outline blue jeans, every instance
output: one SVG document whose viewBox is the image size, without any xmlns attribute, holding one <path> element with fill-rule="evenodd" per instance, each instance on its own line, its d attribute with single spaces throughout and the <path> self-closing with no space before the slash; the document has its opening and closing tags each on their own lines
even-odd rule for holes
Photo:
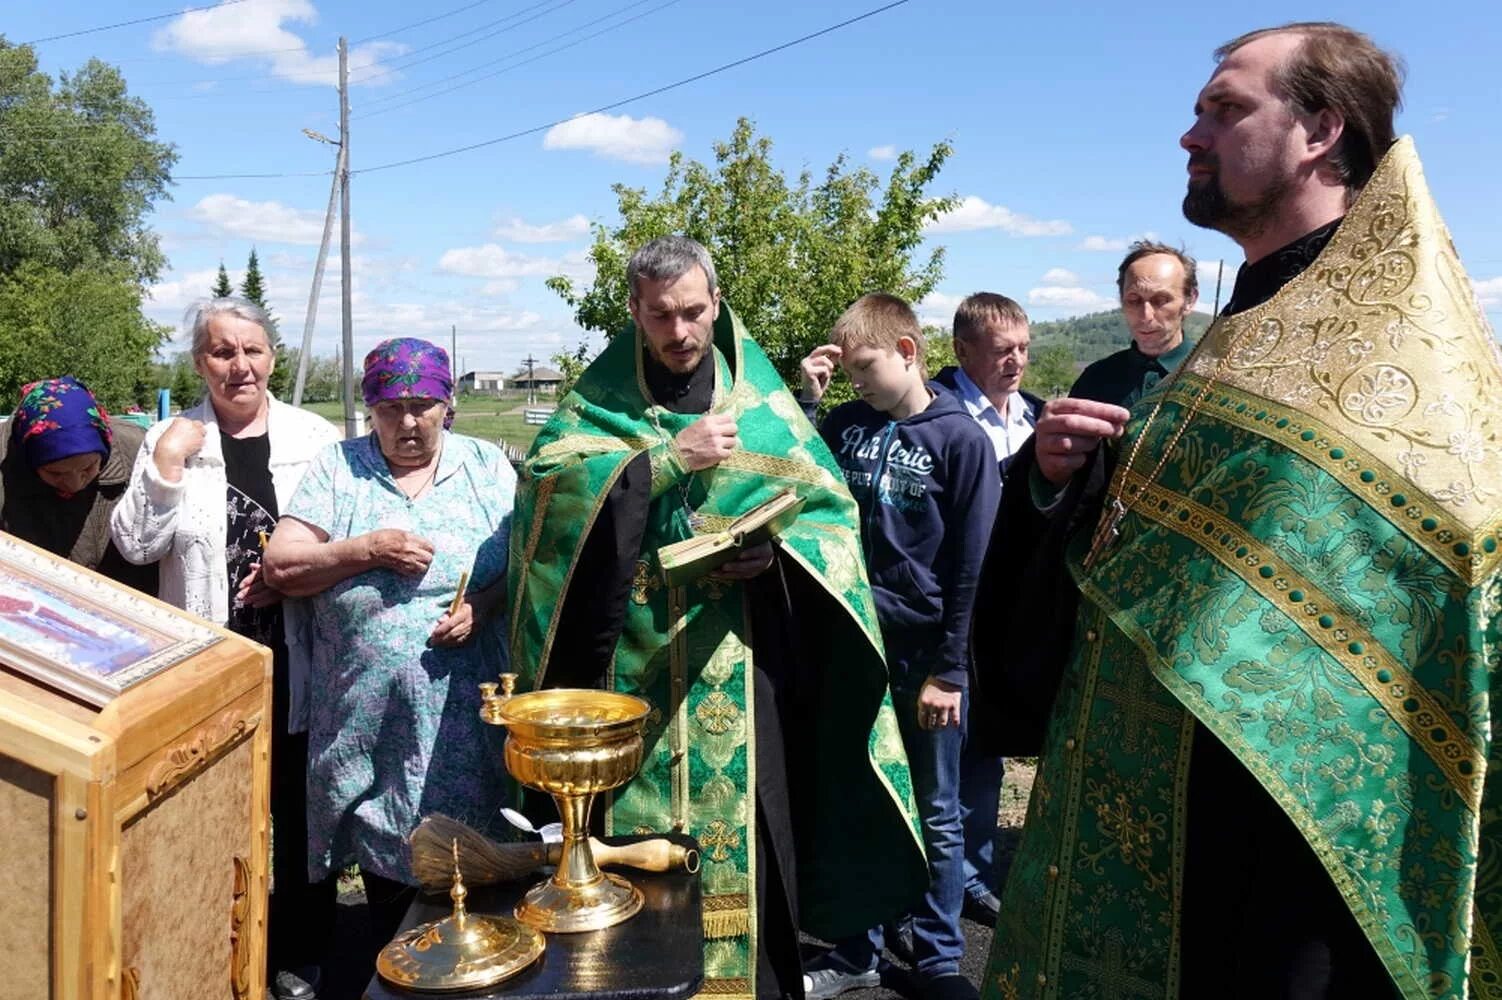
<svg viewBox="0 0 1502 1000">
<path fill-rule="evenodd" d="M 1004 765 L 1001 757 L 978 753 L 968 741 L 962 751 L 959 787 L 959 797 L 965 844 L 964 865 L 965 892 L 969 895 L 998 891 L 999 874 L 995 870 L 995 850 L 999 835 L 998 818 L 1000 792 L 1004 774 Z"/>
<path fill-rule="evenodd" d="M 917 698 L 925 676 L 913 677 L 894 667 L 892 696 L 898 724 L 908 758 L 930 872 L 930 888 L 907 913 L 913 928 L 915 971 L 923 979 L 959 973 L 965 942 L 959 923 L 965 888 L 964 873 L 965 840 L 960 807 L 961 760 L 969 702 L 968 690 L 961 702 L 961 726 L 925 731 L 917 725 Z M 862 935 L 840 941 L 826 958 L 831 966 L 852 971 L 874 970 L 885 942 L 885 929 L 878 925 Z"/>
</svg>

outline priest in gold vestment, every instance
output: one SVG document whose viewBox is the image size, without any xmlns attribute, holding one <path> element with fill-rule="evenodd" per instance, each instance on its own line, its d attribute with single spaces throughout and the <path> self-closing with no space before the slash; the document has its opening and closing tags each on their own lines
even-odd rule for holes
<svg viewBox="0 0 1502 1000">
<path fill-rule="evenodd" d="M 1178 372 L 1128 411 L 1084 400 L 1055 401 L 1013 471 L 1002 552 L 1051 535 L 1083 597 L 1072 641 L 1050 674 L 1038 658 L 1004 647 L 986 623 L 1003 619 L 1004 584 L 986 586 L 999 614 L 975 619 L 982 692 L 1003 689 L 1046 712 L 1038 778 L 1005 892 L 983 993 L 988 998 L 1502 998 L 1502 777 L 1489 702 L 1497 681 L 1502 616 L 1502 362 L 1409 141 L 1394 139 L 1395 63 L 1364 36 L 1336 25 L 1302 24 L 1242 36 L 1219 51 L 1182 144 L 1189 154 L 1189 221 L 1225 231 L 1247 251 L 1231 301 Z"/>
</svg>

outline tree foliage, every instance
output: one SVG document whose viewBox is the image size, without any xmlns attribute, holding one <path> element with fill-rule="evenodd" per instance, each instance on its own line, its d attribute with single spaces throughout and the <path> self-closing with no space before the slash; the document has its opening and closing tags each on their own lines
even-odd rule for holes
<svg viewBox="0 0 1502 1000">
<path fill-rule="evenodd" d="M 632 251 L 661 234 L 682 233 L 706 245 L 714 259 L 723 295 L 789 383 L 797 384 L 800 358 L 824 340 L 835 319 L 853 300 L 870 291 L 886 291 L 916 302 L 930 292 L 941 278 L 944 252 L 940 247 L 917 260 L 924 225 L 954 204 L 953 198 L 932 196 L 929 191 L 952 149 L 946 141 L 936 144 L 925 157 L 902 152 L 885 182 L 867 168 L 852 168 L 842 154 L 816 179 L 807 169 L 791 182 L 772 162 L 772 142 L 743 117 L 727 141 L 716 144 L 714 162 L 706 165 L 674 153 L 661 189 L 650 198 L 645 189 L 614 185 L 620 219 L 614 226 L 595 225 L 589 257 L 597 270 L 591 288 L 581 290 L 567 277 L 550 278 L 547 285 L 569 303 L 580 326 L 611 336 L 629 326 L 625 266 Z"/>
<path fill-rule="evenodd" d="M 588 365 L 592 357 L 589 342 L 586 336 L 574 349 L 555 353 L 550 359 L 562 376 L 557 392 L 559 398 L 567 394 Z"/>
<path fill-rule="evenodd" d="M 290 399 L 290 394 L 295 383 L 296 358 L 283 344 L 279 331 L 279 324 L 265 296 L 265 283 L 256 250 L 252 247 L 248 259 L 245 274 L 241 284 L 241 297 L 263 309 L 271 323 L 267 332 L 272 345 L 276 362 L 268 382 L 269 391 L 279 399 Z"/>
<path fill-rule="evenodd" d="M 152 397 L 151 360 L 163 331 L 140 317 L 138 288 L 120 271 L 64 271 L 29 261 L 0 278 L 0 399 L 15 401 L 23 384 L 42 378 L 71 373 L 86 383 L 107 408 L 118 409 Z"/>
<path fill-rule="evenodd" d="M 219 265 L 217 276 L 215 282 L 211 288 L 210 293 L 212 298 L 222 298 L 234 295 L 234 289 L 222 260 Z"/>
<path fill-rule="evenodd" d="M 1113 309 L 1069 318 L 1035 323 L 1030 328 L 1034 346 L 1060 342 L 1068 345 L 1078 364 L 1085 365 L 1125 348 L 1131 344 L 1131 335 L 1120 309 Z M 1196 340 L 1209 326 L 1210 316 L 1195 311 L 1185 318 L 1184 328 L 1186 336 Z"/>
<path fill-rule="evenodd" d="M 155 201 L 167 197 L 170 170 L 177 157 L 173 146 L 155 141 L 154 117 L 145 103 L 129 95 L 120 72 L 95 59 L 55 81 L 39 71 L 33 49 L 0 41 L 0 164 L 0 398 L 13 398 L 22 383 L 67 372 L 82 377 L 109 407 L 149 397 L 152 354 L 167 331 L 143 317 L 140 306 L 145 287 L 158 278 L 166 261 L 145 220 Z"/>
<path fill-rule="evenodd" d="M 1046 342 L 1030 351 L 1029 364 L 1023 375 L 1022 388 L 1046 399 L 1066 394 L 1079 374 L 1074 353 L 1069 343 L 1061 340 Z"/>
</svg>

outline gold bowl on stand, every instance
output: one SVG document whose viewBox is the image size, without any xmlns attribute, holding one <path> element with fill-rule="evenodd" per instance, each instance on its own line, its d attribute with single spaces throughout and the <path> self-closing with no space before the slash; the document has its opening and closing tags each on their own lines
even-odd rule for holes
<svg viewBox="0 0 1502 1000">
<path fill-rule="evenodd" d="M 562 855 L 553 877 L 529 890 L 515 910 L 518 920 L 547 932 L 580 932 L 605 928 L 627 920 L 641 909 L 644 900 L 639 890 L 621 876 L 602 872 L 595 863 L 589 842 L 589 815 L 596 794 L 625 785 L 640 769 L 644 748 L 642 732 L 651 705 L 632 695 L 585 689 L 547 689 L 511 696 L 514 677 L 502 675 L 502 693 L 497 695 L 494 685 L 484 684 L 483 720 L 509 729 L 503 756 L 508 770 L 523 785 L 552 795 L 563 823 Z"/>
</svg>

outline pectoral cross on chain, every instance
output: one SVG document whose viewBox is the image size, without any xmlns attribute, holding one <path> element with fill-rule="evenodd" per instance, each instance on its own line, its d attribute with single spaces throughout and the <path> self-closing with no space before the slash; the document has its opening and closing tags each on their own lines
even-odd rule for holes
<svg viewBox="0 0 1502 1000">
<path fill-rule="evenodd" d="M 1127 512 L 1119 497 L 1113 498 L 1110 503 L 1102 512 L 1100 520 L 1092 537 L 1091 544 L 1083 565 L 1086 571 L 1092 570 L 1101 556 L 1113 545 L 1120 535 L 1120 524 Z"/>
</svg>

